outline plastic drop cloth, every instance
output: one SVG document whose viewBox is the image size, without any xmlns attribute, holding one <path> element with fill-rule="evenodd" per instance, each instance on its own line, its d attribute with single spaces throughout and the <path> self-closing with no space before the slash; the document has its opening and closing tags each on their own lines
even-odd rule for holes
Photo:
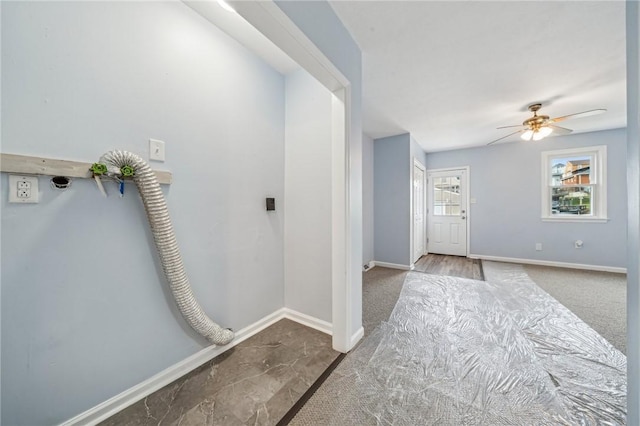
<svg viewBox="0 0 640 426">
<path fill-rule="evenodd" d="M 365 343 L 352 354 L 353 358 L 341 373 L 345 380 L 351 380 L 359 404 L 347 418 L 354 416 L 367 424 L 402 425 L 612 425 L 626 424 L 626 357 L 576 316 L 532 282 L 520 266 L 483 262 L 487 282 L 419 273 L 408 273 L 398 302 L 388 322 L 384 323 L 370 335 Z"/>
</svg>

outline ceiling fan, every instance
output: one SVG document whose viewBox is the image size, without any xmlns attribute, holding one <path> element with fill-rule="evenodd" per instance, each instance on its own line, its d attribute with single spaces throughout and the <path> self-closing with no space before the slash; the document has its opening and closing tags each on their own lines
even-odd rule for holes
<svg viewBox="0 0 640 426">
<path fill-rule="evenodd" d="M 489 145 L 516 134 L 521 133 L 521 139 L 528 141 L 532 140 L 537 141 L 553 133 L 560 135 L 570 134 L 573 130 L 558 126 L 553 123 L 561 122 L 569 119 L 586 117 L 599 114 L 606 112 L 606 109 L 597 109 L 576 113 L 554 118 L 544 115 L 538 115 L 537 113 L 542 106 L 539 102 L 528 106 L 528 109 L 533 112 L 533 116 L 525 120 L 522 125 L 504 126 L 499 127 L 496 129 L 515 128 L 521 128 L 514 132 L 488 143 Z"/>
</svg>

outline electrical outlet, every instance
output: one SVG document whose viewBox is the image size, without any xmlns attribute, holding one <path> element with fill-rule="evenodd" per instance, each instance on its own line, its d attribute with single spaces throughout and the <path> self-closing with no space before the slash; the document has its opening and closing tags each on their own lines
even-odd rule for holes
<svg viewBox="0 0 640 426">
<path fill-rule="evenodd" d="M 542 243 L 536 243 L 535 248 L 536 251 L 542 251 Z"/>
<path fill-rule="evenodd" d="M 9 175 L 9 203 L 38 203 L 38 176 Z"/>
</svg>

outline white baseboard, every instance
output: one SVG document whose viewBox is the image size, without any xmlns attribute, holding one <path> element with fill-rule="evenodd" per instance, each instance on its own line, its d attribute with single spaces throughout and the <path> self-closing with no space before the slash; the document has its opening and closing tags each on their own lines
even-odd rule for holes
<svg viewBox="0 0 640 426">
<path fill-rule="evenodd" d="M 395 269 L 408 270 L 413 270 L 415 266 L 413 265 L 415 264 L 407 265 L 391 263 L 386 262 L 374 261 L 374 265 L 377 266 Z"/>
<path fill-rule="evenodd" d="M 235 346 L 280 320 L 286 318 L 331 335 L 332 327 L 330 323 L 295 311 L 287 308 L 282 308 L 235 333 L 234 341 L 224 346 L 210 346 L 175 364 L 148 379 L 86 411 L 62 423 L 60 426 L 95 425 L 165 386 Z"/>
<path fill-rule="evenodd" d="M 351 336 L 350 347 L 350 348 L 354 348 L 357 343 L 364 337 L 364 329 L 365 328 L 361 327 Z"/>
<path fill-rule="evenodd" d="M 376 265 L 375 261 L 371 261 L 364 265 L 369 267 L 365 268 L 363 266 L 363 271 L 368 271 L 374 268 Z"/>
<path fill-rule="evenodd" d="M 332 335 L 332 324 L 328 322 L 296 311 L 288 308 L 282 308 L 281 310 L 283 313 L 283 318 L 287 318 L 291 320 L 299 323 L 306 326 L 317 330 L 329 335 Z"/>
<path fill-rule="evenodd" d="M 469 254 L 468 257 L 473 259 L 477 259 L 500 262 L 513 263 L 536 265 L 566 268 L 588 270 L 608 272 L 619 273 L 627 273 L 627 268 L 596 265 L 581 264 L 573 263 L 551 261 L 543 260 L 527 259 L 492 256 Z"/>
</svg>

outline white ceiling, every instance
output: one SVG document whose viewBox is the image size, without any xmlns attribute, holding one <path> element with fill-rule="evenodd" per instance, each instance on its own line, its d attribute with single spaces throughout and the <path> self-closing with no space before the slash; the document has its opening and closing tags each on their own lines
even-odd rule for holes
<svg viewBox="0 0 640 426">
<path fill-rule="evenodd" d="M 509 133 L 509 129 L 496 130 L 498 126 L 519 124 L 531 115 L 526 108 L 530 103 L 541 102 L 543 107 L 540 113 L 555 117 L 597 108 L 607 108 L 606 114 L 563 122 L 561 126 L 573 129 L 575 133 L 626 127 L 625 38 L 624 1 L 579 2 L 573 1 L 542 2 L 428 1 L 331 1 L 332 6 L 363 51 L 363 130 L 368 136 L 376 138 L 410 132 L 427 152 L 483 145 Z M 499 143 L 519 140 L 517 135 Z"/>
</svg>

